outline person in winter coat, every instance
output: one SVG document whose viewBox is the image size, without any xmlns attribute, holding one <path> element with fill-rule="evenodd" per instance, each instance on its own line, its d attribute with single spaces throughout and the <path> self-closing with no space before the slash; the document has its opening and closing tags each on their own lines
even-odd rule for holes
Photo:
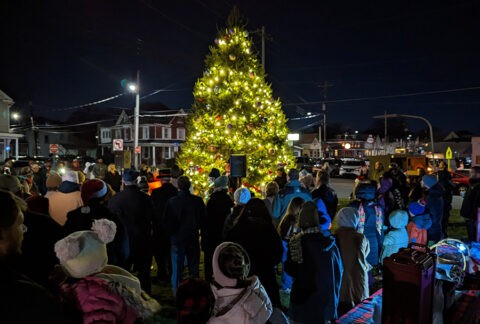
<svg viewBox="0 0 480 324">
<path fill-rule="evenodd" d="M 272 208 L 274 199 L 275 199 L 279 192 L 279 187 L 277 183 L 273 181 L 268 183 L 267 184 L 265 190 L 265 197 L 263 200 L 270 214 L 271 216 L 272 214 Z"/>
<path fill-rule="evenodd" d="M 344 268 L 341 287 L 338 311 L 340 316 L 347 312 L 369 296 L 369 286 L 368 273 L 371 269 L 371 265 L 367 261 L 367 256 L 370 252 L 369 241 L 363 234 L 357 232 L 357 229 L 360 217 L 357 211 L 350 207 L 343 207 L 336 216 L 337 228 L 334 235 L 341 255 L 343 267 Z"/>
<path fill-rule="evenodd" d="M 301 197 L 296 197 L 291 200 L 287 209 L 287 213 L 283 216 L 277 229 L 282 240 L 283 248 L 282 265 L 281 290 L 286 292 L 290 292 L 291 287 L 293 279 L 284 271 L 285 266 L 284 265 L 287 259 L 288 251 L 288 243 L 291 237 L 296 233 L 300 232 L 300 228 L 298 226 L 298 219 L 300 211 L 303 205 L 304 201 Z"/>
<path fill-rule="evenodd" d="M 108 264 L 106 244 L 112 241 L 115 235 L 116 227 L 115 223 L 104 218 L 93 222 L 91 230 L 75 232 L 55 243 L 55 251 L 60 262 L 60 267 L 54 277 L 58 282 L 61 296 L 66 304 L 77 310 L 84 323 L 135 323 L 151 319 L 160 308 L 158 303 L 141 290 L 140 282 L 137 278 L 122 268 Z"/>
<path fill-rule="evenodd" d="M 107 172 L 105 173 L 105 177 L 104 181 L 111 186 L 111 187 L 116 193 L 120 191 L 122 182 L 122 177 L 118 172 L 114 163 L 108 165 Z"/>
<path fill-rule="evenodd" d="M 0 217 L 0 310 L 2 323 L 66 323 L 60 302 L 46 289 L 32 280 L 19 270 L 16 262 L 22 253 L 22 246 L 24 235 L 28 228 L 24 224 L 23 212 L 26 210 L 26 204 L 18 197 L 11 192 L 0 189 L 0 205 L 2 209 Z"/>
<path fill-rule="evenodd" d="M 277 168 L 277 175 L 275 179 L 274 180 L 278 185 L 280 190 L 284 189 L 285 186 L 287 182 L 287 175 L 283 166 L 281 166 Z"/>
<path fill-rule="evenodd" d="M 466 193 L 462 204 L 460 214 L 465 220 L 467 227 L 468 240 L 472 242 L 477 240 L 476 236 L 477 234 L 477 222 L 478 208 L 480 208 L 480 166 L 472 166 L 470 173 L 469 188 Z"/>
<path fill-rule="evenodd" d="M 177 196 L 178 190 L 171 182 L 171 173 L 170 169 L 164 169 L 159 172 L 157 179 L 160 178 L 162 182 L 162 186 L 151 191 L 151 196 L 154 206 L 153 229 L 153 253 L 157 266 L 157 279 L 161 282 L 169 282 L 170 280 L 172 270 L 170 249 L 171 250 L 170 238 L 164 227 L 163 220 L 167 201 L 171 198 Z"/>
<path fill-rule="evenodd" d="M 182 279 L 185 262 L 186 257 L 190 276 L 194 278 L 199 278 L 200 248 L 199 240 L 200 222 L 205 216 L 205 205 L 203 201 L 200 197 L 190 193 L 191 182 L 189 178 L 185 176 L 179 176 L 177 183 L 179 191 L 176 196 L 169 199 L 166 204 L 163 221 L 165 230 L 170 237 L 171 247 L 172 273 L 171 279 L 172 289 L 175 295 L 178 286 Z"/>
<path fill-rule="evenodd" d="M 247 252 L 251 261 L 251 266 L 249 275 L 254 275 L 258 276 L 266 290 L 274 307 L 281 307 L 279 289 L 276 279 L 275 267 L 281 261 L 283 249 L 281 239 L 276 230 L 266 207 L 262 200 L 258 198 L 252 198 L 245 206 L 239 217 L 237 222 L 227 236 L 225 240 L 239 243 Z"/>
<path fill-rule="evenodd" d="M 250 268 L 250 262 L 248 254 L 243 247 L 238 244 L 231 242 L 223 242 L 215 250 L 212 261 L 213 275 L 213 282 L 211 286 L 215 299 L 213 314 L 208 322 L 209 324 L 224 323 L 261 323 L 265 323 L 270 317 L 273 311 L 273 307 L 268 295 L 257 276 L 248 276 Z"/>
<path fill-rule="evenodd" d="M 128 266 L 126 269 L 130 270 L 132 266 L 138 273 L 138 277 L 142 285 L 142 289 L 150 294 L 151 288 L 150 268 L 152 261 L 152 234 L 153 204 L 150 196 L 140 191 L 136 184 L 136 180 L 139 173 L 131 169 L 126 169 L 123 175 L 124 190 L 114 195 L 108 202 L 108 207 L 113 213 L 117 214 L 126 226 L 130 245 L 130 256 L 127 262 Z"/>
<path fill-rule="evenodd" d="M 337 318 L 337 310 L 342 279 L 343 267 L 341 257 L 333 236 L 325 236 L 320 232 L 317 208 L 315 203 L 310 201 L 304 203 L 299 216 L 299 225 L 302 231 L 292 237 L 289 243 L 289 254 L 284 268 L 294 279 L 290 296 L 289 318 L 296 323 L 326 323 Z"/>
<path fill-rule="evenodd" d="M 360 217 L 359 223 L 357 231 L 365 236 L 369 240 L 370 248 L 370 252 L 367 257 L 367 261 L 370 265 L 375 266 L 379 263 L 379 258 L 383 240 L 383 235 L 384 217 L 383 210 L 379 203 L 377 203 L 375 195 L 376 195 L 376 188 L 374 184 L 370 182 L 363 182 L 358 185 L 355 190 L 355 194 L 356 200 L 351 202 L 349 206 L 357 210 Z"/>
<path fill-rule="evenodd" d="M 99 179 L 92 179 L 85 182 L 81 188 L 81 195 L 84 206 L 71 211 L 67 215 L 67 219 L 64 225 L 64 230 L 66 235 L 70 234 L 77 231 L 85 230 L 89 230 L 94 219 L 100 219 L 104 218 L 114 222 L 116 225 L 116 234 L 114 239 L 107 247 L 108 258 L 110 264 L 122 267 L 128 267 L 127 261 L 130 253 L 130 247 L 127 229 L 123 221 L 114 213 L 109 210 L 106 205 L 106 199 L 108 192 L 107 184 L 103 181 Z"/>
<path fill-rule="evenodd" d="M 333 219 L 336 215 L 338 203 L 338 198 L 336 193 L 334 189 L 329 186 L 330 177 L 328 171 L 320 170 L 316 176 L 316 187 L 311 193 L 313 199 L 322 199 L 326 206 L 328 215 Z"/>
<path fill-rule="evenodd" d="M 426 175 L 422 177 L 422 185 L 426 191 L 425 199 L 426 203 L 426 208 L 429 212 L 432 221 L 432 225 L 427 231 L 428 241 L 437 242 L 443 239 L 442 222 L 443 217 L 444 213 L 444 195 L 443 188 L 438 184 L 437 179 L 434 175 Z"/>
<path fill-rule="evenodd" d="M 63 226 L 66 220 L 67 213 L 78 208 L 83 206 L 83 203 L 78 182 L 78 176 L 75 171 L 67 170 L 62 176 L 62 183 L 56 192 L 52 193 L 48 198 L 49 200 L 49 215 L 59 224 Z"/>
<path fill-rule="evenodd" d="M 231 230 L 234 226 L 237 221 L 239 216 L 243 210 L 246 204 L 250 201 L 251 197 L 251 193 L 248 189 L 244 187 L 239 187 L 241 188 L 236 189 L 234 193 L 234 206 L 231 210 L 231 213 L 226 217 L 222 233 L 222 238 L 225 240 Z"/>
<path fill-rule="evenodd" d="M 420 200 L 409 203 L 409 210 L 410 220 L 407 226 L 407 231 L 409 238 L 409 242 L 427 245 L 428 241 L 427 236 L 427 230 L 431 227 L 432 223 L 430 216 L 426 210 L 425 200 Z"/>
<path fill-rule="evenodd" d="M 201 221 L 201 229 L 202 237 L 201 241 L 204 254 L 205 280 L 210 280 L 213 274 L 211 265 L 213 256 L 215 249 L 223 240 L 222 235 L 225 221 L 227 217 L 231 212 L 231 209 L 234 205 L 233 201 L 228 192 L 228 176 L 219 176 L 214 182 L 213 192 L 211 194 L 206 206 L 206 212 L 205 216 Z"/>
<path fill-rule="evenodd" d="M 272 208 L 272 215 L 274 219 L 278 219 L 284 215 L 285 215 L 288 205 L 294 197 L 300 197 L 307 201 L 311 201 L 312 197 L 309 190 L 304 187 L 299 180 L 299 171 L 296 169 L 290 169 L 288 173 L 288 181 L 284 189 L 280 190 L 280 191 L 277 197 L 274 201 Z"/>
<path fill-rule="evenodd" d="M 406 228 L 408 221 L 409 217 L 407 212 L 403 210 L 394 210 L 389 216 L 390 223 L 391 227 L 390 231 L 386 234 L 383 243 L 383 247 L 381 255 L 381 264 L 385 258 L 388 257 L 397 252 L 402 248 L 406 248 L 408 245 L 408 234 Z"/>
</svg>

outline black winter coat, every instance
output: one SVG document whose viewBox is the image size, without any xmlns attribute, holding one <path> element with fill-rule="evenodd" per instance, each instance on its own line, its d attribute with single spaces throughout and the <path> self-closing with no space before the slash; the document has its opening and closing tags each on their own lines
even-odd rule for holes
<svg viewBox="0 0 480 324">
<path fill-rule="evenodd" d="M 234 203 L 227 190 L 223 190 L 213 192 L 206 205 L 206 214 L 204 218 L 201 222 L 202 236 L 202 248 L 204 249 L 214 250 L 218 244 L 220 244 L 223 240 L 222 234 L 225 221 L 228 215 L 230 215 Z"/>
</svg>

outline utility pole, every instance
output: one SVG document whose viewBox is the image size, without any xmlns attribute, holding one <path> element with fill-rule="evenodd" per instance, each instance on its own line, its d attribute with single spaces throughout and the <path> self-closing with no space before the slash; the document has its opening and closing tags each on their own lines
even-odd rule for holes
<svg viewBox="0 0 480 324">
<path fill-rule="evenodd" d="M 140 70 L 137 70 L 136 92 L 136 102 L 134 112 L 134 130 L 135 134 L 134 141 L 134 166 L 137 171 L 138 169 L 140 157 L 140 153 L 137 153 L 137 148 L 139 144 L 138 142 L 139 140 L 139 117 L 140 95 Z"/>
<path fill-rule="evenodd" d="M 35 157 L 38 156 L 38 130 L 34 123 L 33 106 L 32 101 L 29 101 L 30 111 L 30 118 L 32 131 L 34 139 L 34 148 L 33 152 Z"/>
<path fill-rule="evenodd" d="M 327 102 L 328 88 L 333 86 L 334 85 L 327 82 L 329 81 L 324 81 L 323 85 L 318 86 L 321 87 L 323 92 L 323 100 L 322 104 L 323 120 L 324 134 L 323 139 L 325 142 L 325 147 L 326 149 L 327 135 Z"/>
<path fill-rule="evenodd" d="M 385 154 L 387 154 L 388 143 L 387 130 L 387 112 L 385 109 L 384 114 L 384 129 L 385 145 Z"/>
</svg>

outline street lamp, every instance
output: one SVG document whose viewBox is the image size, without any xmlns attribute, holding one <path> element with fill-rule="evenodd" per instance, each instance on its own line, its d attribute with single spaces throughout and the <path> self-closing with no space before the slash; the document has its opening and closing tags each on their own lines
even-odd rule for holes
<svg viewBox="0 0 480 324">
<path fill-rule="evenodd" d="M 136 170 L 138 170 L 139 162 L 139 157 L 140 153 L 137 153 L 137 148 L 139 144 L 138 142 L 139 138 L 139 117 L 140 95 L 140 70 L 137 70 L 137 80 L 136 85 L 132 83 L 128 85 L 128 89 L 132 92 L 136 94 L 136 102 L 134 110 L 134 166 Z"/>
<path fill-rule="evenodd" d="M 419 116 L 415 115 L 395 114 L 383 114 L 385 115 L 381 115 L 375 116 L 372 118 L 379 119 L 385 118 L 385 120 L 388 118 L 411 118 L 420 119 L 427 123 L 427 124 L 429 128 L 431 143 L 432 156 L 434 169 L 436 169 L 434 144 L 433 133 L 432 125 L 431 124 L 426 118 Z"/>
</svg>

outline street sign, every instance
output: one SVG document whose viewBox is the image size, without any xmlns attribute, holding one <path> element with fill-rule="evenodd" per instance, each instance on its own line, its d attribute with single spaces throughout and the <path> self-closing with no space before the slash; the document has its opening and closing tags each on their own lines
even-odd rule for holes
<svg viewBox="0 0 480 324">
<path fill-rule="evenodd" d="M 59 149 L 59 148 L 58 144 L 50 144 L 49 147 L 49 151 L 51 154 L 55 154 L 58 153 Z"/>
<path fill-rule="evenodd" d="M 123 139 L 114 139 L 113 142 L 113 151 L 122 151 L 123 149 Z"/>
<path fill-rule="evenodd" d="M 135 152 L 136 154 L 140 154 L 141 152 L 141 146 L 137 146 L 136 148 L 135 146 Z"/>
<path fill-rule="evenodd" d="M 452 151 L 450 147 L 447 147 L 447 149 L 445 155 L 446 159 L 452 159 L 453 155 L 452 157 Z"/>
<path fill-rule="evenodd" d="M 374 142 L 374 140 L 373 135 L 369 135 L 366 141 L 368 142 L 366 143 L 373 144 Z"/>
</svg>

